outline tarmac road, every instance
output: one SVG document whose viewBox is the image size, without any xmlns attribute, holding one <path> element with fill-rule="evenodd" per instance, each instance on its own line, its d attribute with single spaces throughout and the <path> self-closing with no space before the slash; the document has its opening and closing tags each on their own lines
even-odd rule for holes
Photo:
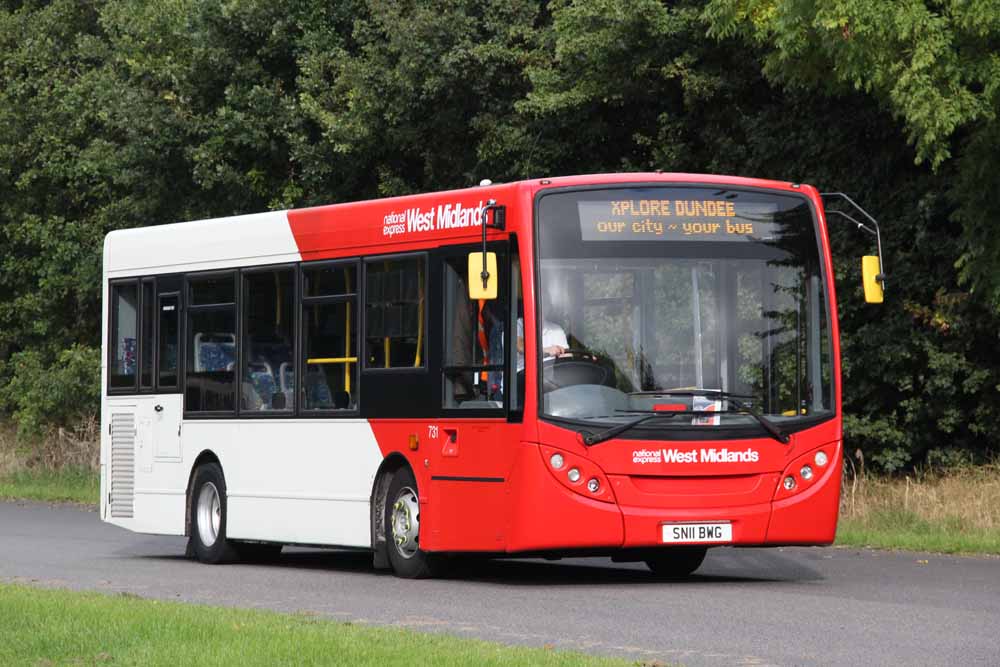
<svg viewBox="0 0 1000 667">
<path fill-rule="evenodd" d="M 1000 560 L 833 548 L 713 549 L 696 576 L 684 583 L 659 583 L 642 566 L 592 558 L 553 562 L 502 560 L 480 562 L 449 578 L 429 581 L 402 580 L 372 570 L 368 553 L 287 549 L 276 562 L 259 565 L 205 566 L 183 558 L 185 539 L 139 535 L 102 523 L 95 512 L 68 506 L 0 502 L 0 581 L 76 589 L 133 593 L 144 597 L 293 612 L 306 611 L 341 620 L 399 626 L 517 644 L 540 645 L 685 665 L 1000 665 Z"/>
</svg>

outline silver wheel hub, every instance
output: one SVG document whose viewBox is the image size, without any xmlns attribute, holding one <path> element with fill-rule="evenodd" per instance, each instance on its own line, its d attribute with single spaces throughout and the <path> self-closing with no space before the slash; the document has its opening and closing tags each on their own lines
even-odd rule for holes
<svg viewBox="0 0 1000 667">
<path fill-rule="evenodd" d="M 218 538 L 221 526 L 221 502 L 218 490 L 213 483 L 209 482 L 200 487 L 196 509 L 198 529 L 200 540 L 205 546 L 210 547 L 214 545 Z"/>
<path fill-rule="evenodd" d="M 391 521 L 392 535 L 397 552 L 404 558 L 411 558 L 416 554 L 419 548 L 419 504 L 415 491 L 408 486 L 399 491 L 392 505 Z"/>
</svg>

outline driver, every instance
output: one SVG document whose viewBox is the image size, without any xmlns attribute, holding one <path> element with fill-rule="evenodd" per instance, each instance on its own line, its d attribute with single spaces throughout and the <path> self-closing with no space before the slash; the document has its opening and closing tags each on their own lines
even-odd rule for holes
<svg viewBox="0 0 1000 667">
<path fill-rule="evenodd" d="M 568 341 L 564 330 L 560 325 L 543 319 L 542 332 L 542 347 L 543 355 L 547 357 L 558 357 L 566 353 L 569 347 Z M 524 370 L 524 343 L 523 318 L 517 318 L 517 333 L 518 373 Z"/>
</svg>

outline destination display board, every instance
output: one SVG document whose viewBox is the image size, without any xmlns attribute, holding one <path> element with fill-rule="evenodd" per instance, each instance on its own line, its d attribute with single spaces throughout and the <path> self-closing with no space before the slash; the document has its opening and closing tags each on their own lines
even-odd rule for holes
<svg viewBox="0 0 1000 667">
<path fill-rule="evenodd" d="M 737 202 L 725 199 L 655 199 L 646 198 L 577 202 L 582 241 L 700 241 L 751 242 L 770 241 L 780 236 L 779 225 L 773 221 L 778 208 L 776 203 L 752 202 Z"/>
</svg>

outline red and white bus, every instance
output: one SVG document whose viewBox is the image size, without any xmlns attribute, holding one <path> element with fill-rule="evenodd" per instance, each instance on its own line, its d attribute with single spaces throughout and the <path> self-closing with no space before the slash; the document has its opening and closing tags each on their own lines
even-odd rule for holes
<svg viewBox="0 0 1000 667">
<path fill-rule="evenodd" d="M 842 467 L 840 359 L 832 267 L 822 197 L 812 186 L 733 177 L 651 173 L 538 179 L 443 192 L 115 231 L 104 246 L 104 346 L 100 516 L 108 522 L 143 533 L 189 536 L 189 553 L 208 563 L 278 554 L 283 544 L 370 548 L 376 564 L 405 577 L 429 576 L 453 553 L 551 556 L 586 554 L 647 562 L 653 571 L 674 577 L 695 571 L 710 546 L 822 545 L 834 540 Z"/>
</svg>

